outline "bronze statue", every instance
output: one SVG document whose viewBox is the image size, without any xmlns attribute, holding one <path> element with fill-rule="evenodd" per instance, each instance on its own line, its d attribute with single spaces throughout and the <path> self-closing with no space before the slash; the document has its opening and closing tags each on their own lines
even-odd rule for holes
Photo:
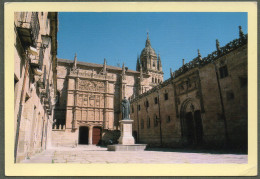
<svg viewBox="0 0 260 179">
<path fill-rule="evenodd" d="M 130 110 L 130 104 L 128 100 L 127 100 L 125 96 L 124 99 L 122 101 L 122 117 L 123 121 L 125 119 L 131 119 L 129 118 Z"/>
</svg>

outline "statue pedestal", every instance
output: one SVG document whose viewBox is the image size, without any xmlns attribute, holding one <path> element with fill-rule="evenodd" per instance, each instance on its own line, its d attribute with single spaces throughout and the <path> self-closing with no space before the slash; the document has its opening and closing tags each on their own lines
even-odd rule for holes
<svg viewBox="0 0 260 179">
<path fill-rule="evenodd" d="M 118 141 L 119 141 L 119 144 L 112 145 L 108 145 L 108 151 L 144 151 L 146 147 L 146 144 L 135 144 L 135 141 L 133 136 L 132 135 L 132 128 L 133 120 L 129 119 L 124 119 L 120 121 L 120 123 L 121 135 Z"/>
<path fill-rule="evenodd" d="M 119 140 L 119 144 L 126 145 L 131 145 L 135 144 L 135 141 L 133 136 L 132 135 L 132 128 L 133 120 L 129 119 L 124 119 L 120 121 L 121 136 L 120 136 Z"/>
</svg>

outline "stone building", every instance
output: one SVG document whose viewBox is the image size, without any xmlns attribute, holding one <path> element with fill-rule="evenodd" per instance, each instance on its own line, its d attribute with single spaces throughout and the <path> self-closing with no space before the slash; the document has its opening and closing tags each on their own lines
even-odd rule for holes
<svg viewBox="0 0 260 179">
<path fill-rule="evenodd" d="M 124 97 L 133 98 L 138 95 L 139 95 L 157 85 L 163 81 L 163 75 L 161 61 L 159 55 L 158 57 L 151 45 L 148 33 L 145 47 L 142 51 L 141 55 L 137 58 L 136 71 L 129 69 L 123 65 L 122 68 L 113 66 L 108 66 L 105 59 L 103 64 L 96 64 L 77 61 L 77 56 L 75 55 L 74 61 L 72 60 L 58 59 L 57 72 L 57 86 L 58 102 L 56 103 L 54 121 L 52 135 L 52 142 L 53 146 L 71 146 L 79 144 L 95 144 L 106 143 L 110 140 L 116 141 L 119 136 L 119 120 L 121 120 L 121 102 Z"/>
<path fill-rule="evenodd" d="M 203 58 L 198 50 L 198 57 L 185 64 L 184 59 L 182 66 L 176 71 L 171 73 L 171 77 L 143 94 L 137 96 L 131 100 L 131 117 L 134 121 L 133 132 L 138 143 L 145 143 L 151 146 L 163 146 L 180 147 L 201 146 L 222 147 L 228 145 L 231 147 L 239 147 L 247 149 L 247 126 L 248 122 L 247 95 L 247 58 L 247 35 L 243 34 L 241 27 L 239 27 L 239 38 L 225 45 L 221 48 L 217 39 L 216 46 L 217 50 L 207 56 Z"/>
<path fill-rule="evenodd" d="M 57 84 L 56 83 L 56 70 L 57 38 L 58 22 L 57 13 L 53 12 L 16 12 L 14 15 L 14 47 L 14 101 L 15 145 L 14 154 L 15 162 L 19 162 L 24 159 L 29 158 L 35 154 L 44 150 L 51 145 L 51 132 Z"/>
</svg>

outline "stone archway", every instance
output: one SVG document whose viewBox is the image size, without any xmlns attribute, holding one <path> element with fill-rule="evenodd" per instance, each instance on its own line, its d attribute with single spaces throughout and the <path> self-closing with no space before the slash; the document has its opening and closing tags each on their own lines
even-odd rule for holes
<svg viewBox="0 0 260 179">
<path fill-rule="evenodd" d="M 199 105 L 195 101 L 190 98 L 188 99 L 186 99 L 182 104 L 180 112 L 181 126 L 182 138 L 184 145 L 193 146 L 202 144 L 203 140 L 203 128 L 201 116 L 201 109 Z"/>
</svg>

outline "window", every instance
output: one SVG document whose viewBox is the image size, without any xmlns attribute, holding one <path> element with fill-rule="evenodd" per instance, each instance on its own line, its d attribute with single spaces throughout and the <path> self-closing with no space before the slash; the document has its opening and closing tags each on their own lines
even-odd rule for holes
<svg viewBox="0 0 260 179">
<path fill-rule="evenodd" d="M 239 77 L 240 85 L 241 89 L 242 88 L 247 86 L 247 78 L 245 77 Z"/>
<path fill-rule="evenodd" d="M 146 101 L 146 105 L 144 105 L 148 108 L 149 107 L 149 103 L 150 102 Z"/>
<path fill-rule="evenodd" d="M 158 98 L 156 96 L 154 99 L 155 104 L 159 103 L 158 102 Z"/>
<path fill-rule="evenodd" d="M 139 104 L 138 107 L 139 112 L 141 108 Z"/>
<path fill-rule="evenodd" d="M 152 83 L 154 83 L 154 78 L 152 78 Z"/>
<path fill-rule="evenodd" d="M 144 129 L 144 121 L 145 120 L 141 119 L 141 129 Z"/>
<path fill-rule="evenodd" d="M 158 120 L 156 114 L 154 117 L 154 127 L 157 127 L 158 125 Z"/>
<path fill-rule="evenodd" d="M 147 128 L 150 128 L 150 118 L 148 116 L 147 121 Z"/>
<path fill-rule="evenodd" d="M 231 100 L 234 99 L 234 93 L 232 91 L 228 91 L 227 93 L 226 91 L 226 97 L 229 102 Z"/>
<path fill-rule="evenodd" d="M 167 100 L 168 100 L 168 93 L 165 93 L 164 95 L 164 99 Z"/>
<path fill-rule="evenodd" d="M 171 120 L 170 116 L 168 116 L 167 118 L 167 122 L 168 124 Z"/>
<path fill-rule="evenodd" d="M 153 67 L 155 67 L 155 62 L 153 62 Z"/>
<path fill-rule="evenodd" d="M 224 78 L 228 76 L 228 72 L 226 64 L 225 66 L 223 66 L 219 68 L 220 78 Z"/>
<path fill-rule="evenodd" d="M 132 113 L 134 113 L 134 108 L 132 104 Z"/>
</svg>

